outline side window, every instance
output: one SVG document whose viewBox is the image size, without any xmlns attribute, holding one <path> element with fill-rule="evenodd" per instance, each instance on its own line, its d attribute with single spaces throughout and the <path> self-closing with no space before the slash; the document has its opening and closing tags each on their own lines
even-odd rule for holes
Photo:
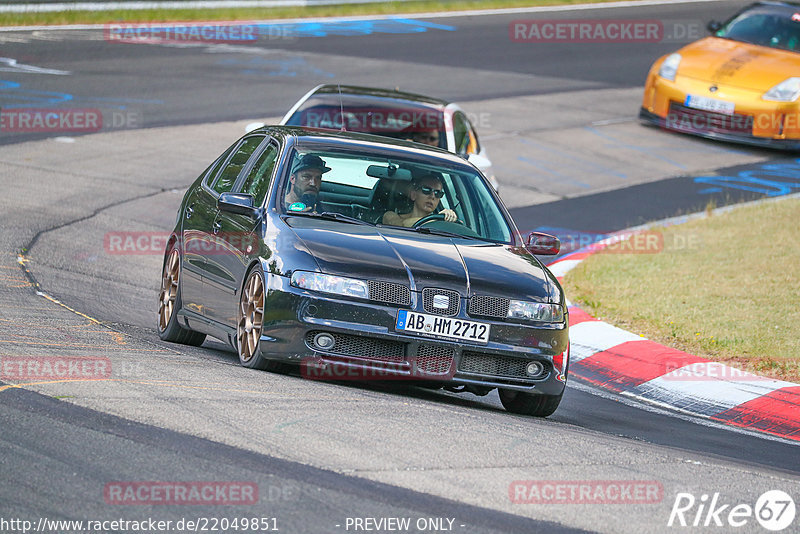
<svg viewBox="0 0 800 534">
<path fill-rule="evenodd" d="M 206 171 L 207 173 L 204 183 L 207 185 L 213 183 L 223 163 L 227 158 L 229 154 L 233 149 L 236 145 L 234 144 L 225 151 L 210 167 L 211 168 L 210 172 Z"/>
<path fill-rule="evenodd" d="M 230 192 L 243 166 L 246 164 L 250 157 L 263 140 L 264 136 L 254 136 L 246 139 L 238 146 L 230 160 L 220 172 L 212 186 L 213 190 L 218 193 Z"/>
<path fill-rule="evenodd" d="M 255 205 L 260 206 L 263 202 L 271 182 L 272 175 L 278 155 L 278 147 L 270 143 L 259 157 L 246 179 L 242 187 L 241 192 L 253 195 Z"/>
<path fill-rule="evenodd" d="M 470 141 L 469 130 L 468 123 L 464 114 L 460 112 L 456 112 L 453 116 L 453 124 L 455 145 L 456 153 L 461 154 L 465 154 Z"/>
</svg>

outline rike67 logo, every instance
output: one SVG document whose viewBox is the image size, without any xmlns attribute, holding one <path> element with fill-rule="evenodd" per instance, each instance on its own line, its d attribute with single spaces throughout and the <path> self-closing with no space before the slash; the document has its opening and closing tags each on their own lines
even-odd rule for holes
<svg viewBox="0 0 800 534">
<path fill-rule="evenodd" d="M 667 523 L 668 527 L 727 527 L 726 532 L 731 528 L 747 527 L 745 531 L 754 532 L 753 518 L 765 529 L 772 531 L 781 531 L 793 524 L 796 512 L 795 503 L 790 495 L 780 490 L 771 490 L 762 494 L 757 500 L 754 506 L 744 503 L 737 504 L 725 503 L 720 497 L 719 493 L 701 495 L 698 500 L 693 494 L 681 492 L 677 494 Z"/>
</svg>

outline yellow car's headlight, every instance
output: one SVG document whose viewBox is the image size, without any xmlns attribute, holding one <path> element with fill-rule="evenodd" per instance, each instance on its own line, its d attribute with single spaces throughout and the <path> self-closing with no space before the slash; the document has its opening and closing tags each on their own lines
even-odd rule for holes
<svg viewBox="0 0 800 534">
<path fill-rule="evenodd" d="M 779 84 L 773 87 L 763 95 L 762 100 L 782 102 L 792 102 L 798 99 L 800 95 L 800 77 L 793 77 L 785 80 Z"/>
<path fill-rule="evenodd" d="M 677 73 L 678 67 L 682 59 L 681 55 L 677 53 L 672 53 L 663 62 L 659 70 L 659 76 L 668 80 L 674 81 Z"/>
</svg>

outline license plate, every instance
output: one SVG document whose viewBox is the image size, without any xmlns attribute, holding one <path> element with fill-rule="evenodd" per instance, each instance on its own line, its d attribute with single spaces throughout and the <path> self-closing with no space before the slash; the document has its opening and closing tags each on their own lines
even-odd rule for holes
<svg viewBox="0 0 800 534">
<path fill-rule="evenodd" d="M 730 115 L 733 115 L 735 106 L 734 102 L 727 101 L 708 97 L 693 95 L 687 95 L 684 106 L 691 108 L 714 112 Z"/>
<path fill-rule="evenodd" d="M 414 333 L 436 337 L 461 340 L 485 344 L 489 339 L 490 325 L 484 323 L 434 315 L 424 314 L 403 310 L 399 310 L 396 322 L 396 330 L 404 332 Z"/>
</svg>

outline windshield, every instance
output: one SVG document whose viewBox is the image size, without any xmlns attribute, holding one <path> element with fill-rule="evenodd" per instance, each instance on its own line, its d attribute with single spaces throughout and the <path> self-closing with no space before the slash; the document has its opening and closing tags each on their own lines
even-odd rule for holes
<svg viewBox="0 0 800 534">
<path fill-rule="evenodd" d="M 396 227 L 408 230 L 507 243 L 512 241 L 512 231 L 484 178 L 475 170 L 465 166 L 438 162 L 432 159 L 424 161 L 377 155 L 367 155 L 336 151 L 299 149 L 294 151 L 291 160 L 291 173 L 285 177 L 280 191 L 283 201 L 282 208 L 286 213 L 320 216 L 340 221 L 344 224 L 367 224 Z"/>
<path fill-rule="evenodd" d="M 716 36 L 758 45 L 792 51 L 800 50 L 800 8 L 771 8 L 763 7 L 746 11 L 734 17 L 715 33 Z"/>
</svg>

